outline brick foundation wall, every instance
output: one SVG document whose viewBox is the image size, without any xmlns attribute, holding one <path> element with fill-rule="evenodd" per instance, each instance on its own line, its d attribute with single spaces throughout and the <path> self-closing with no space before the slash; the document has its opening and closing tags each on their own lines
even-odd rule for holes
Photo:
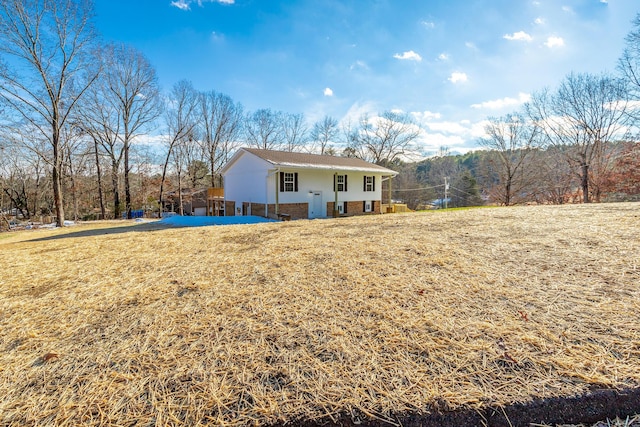
<svg viewBox="0 0 640 427">
<path fill-rule="evenodd" d="M 289 214 L 291 219 L 308 219 L 308 215 L 309 210 L 308 203 L 290 203 L 286 204 L 279 204 L 279 214 Z M 269 218 L 275 218 L 275 204 L 269 204 L 268 206 Z"/>
<path fill-rule="evenodd" d="M 243 205 L 243 215 L 248 215 L 249 213 L 254 216 L 265 216 L 265 205 L 262 203 L 254 203 L 244 202 Z"/>
<path fill-rule="evenodd" d="M 235 202 L 233 201 L 225 201 L 225 216 L 235 216 Z"/>
<path fill-rule="evenodd" d="M 368 214 L 380 214 L 381 205 L 380 201 L 372 201 L 372 212 L 364 212 L 364 201 L 347 201 L 347 213 L 340 216 L 350 216 Z M 334 202 L 327 202 L 327 214 L 330 218 L 333 214 Z"/>
<path fill-rule="evenodd" d="M 308 203 L 293 203 L 289 204 L 279 204 L 279 213 L 290 215 L 291 219 L 307 219 L 309 210 Z M 249 215 L 249 206 L 251 206 L 251 215 L 258 216 L 267 217 L 265 214 L 265 204 L 261 203 L 255 203 L 243 202 L 241 215 Z M 225 206 L 226 208 L 227 216 L 235 216 L 235 202 L 231 201 L 227 201 Z M 275 204 L 268 204 L 268 217 L 273 219 L 280 219 L 275 216 Z"/>
</svg>

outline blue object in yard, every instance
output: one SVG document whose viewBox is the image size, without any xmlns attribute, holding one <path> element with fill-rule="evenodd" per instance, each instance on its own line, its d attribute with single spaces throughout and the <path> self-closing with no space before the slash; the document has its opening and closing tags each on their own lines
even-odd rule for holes
<svg viewBox="0 0 640 427">
<path fill-rule="evenodd" d="M 158 223 L 175 227 L 192 227 L 216 225 L 229 225 L 252 224 L 268 222 L 274 222 L 275 220 L 265 218 L 256 216 L 220 216 L 216 217 L 200 216 L 177 216 L 165 217 Z"/>
<path fill-rule="evenodd" d="M 144 210 L 132 210 L 131 213 L 131 217 L 132 219 L 139 218 L 143 218 L 144 216 Z M 123 219 L 127 219 L 127 212 L 123 212 L 122 217 Z"/>
<path fill-rule="evenodd" d="M 441 198 L 439 199 L 435 199 L 428 203 L 432 206 L 432 208 L 440 209 L 438 208 L 443 208 L 451 203 L 451 198 Z"/>
</svg>

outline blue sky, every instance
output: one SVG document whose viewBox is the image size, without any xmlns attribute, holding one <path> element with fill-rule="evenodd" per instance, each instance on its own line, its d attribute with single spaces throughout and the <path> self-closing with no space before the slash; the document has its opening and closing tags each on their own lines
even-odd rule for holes
<svg viewBox="0 0 640 427">
<path fill-rule="evenodd" d="M 361 114 L 395 110 L 410 113 L 425 131 L 421 141 L 423 153 L 435 152 L 443 145 L 458 153 L 474 149 L 485 119 L 514 111 L 535 91 L 556 85 L 570 72 L 614 72 L 633 18 L 640 10 L 640 1 L 633 0 L 288 0 L 95 0 L 98 28 L 105 40 L 125 42 L 142 51 L 156 68 L 162 88 L 167 91 L 180 79 L 190 80 L 197 89 L 223 92 L 242 103 L 247 110 L 266 108 L 305 114 L 310 123 L 328 114 L 340 120 L 355 119 Z"/>
</svg>

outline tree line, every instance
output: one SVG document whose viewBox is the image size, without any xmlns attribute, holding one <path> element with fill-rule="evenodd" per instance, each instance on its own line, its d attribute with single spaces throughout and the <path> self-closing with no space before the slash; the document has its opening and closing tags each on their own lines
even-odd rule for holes
<svg viewBox="0 0 640 427">
<path fill-rule="evenodd" d="M 394 198 L 417 208 L 435 199 L 459 206 L 488 202 L 497 204 L 591 202 L 640 194 L 639 151 L 633 132 L 637 126 L 640 91 L 640 15 L 636 19 L 619 62 L 617 75 L 569 74 L 556 89 L 541 89 L 521 110 L 502 117 L 489 118 L 484 137 L 478 142 L 484 149 L 462 156 L 451 156 L 444 147 L 438 155 L 420 162 L 410 162 L 423 131 L 409 115 L 392 111 L 360 116 L 354 123 L 326 116 L 310 124 L 304 115 L 265 108 L 250 112 L 223 92 L 197 90 L 188 80 L 178 82 L 166 93 L 160 89 L 155 69 L 141 52 L 122 43 L 103 43 L 93 25 L 93 7 L 90 0 L 5 0 L 0 7 L 0 214 L 16 214 L 26 219 L 51 214 L 60 227 L 66 219 L 131 217 L 133 209 L 162 210 L 168 192 L 182 196 L 184 189 L 222 186 L 219 171 L 239 146 L 357 157 L 400 171 L 394 183 Z"/>
</svg>

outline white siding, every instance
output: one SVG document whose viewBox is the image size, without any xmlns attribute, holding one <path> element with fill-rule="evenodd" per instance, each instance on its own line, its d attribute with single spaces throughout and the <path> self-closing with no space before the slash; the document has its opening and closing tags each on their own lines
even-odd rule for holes
<svg viewBox="0 0 640 427">
<path fill-rule="evenodd" d="M 230 201 L 241 202 L 267 203 L 267 196 L 266 179 L 270 165 L 269 163 L 255 156 L 245 153 L 238 158 L 229 170 L 225 173 L 224 182 L 225 199 Z"/>
<path fill-rule="evenodd" d="M 279 192 L 280 186 L 279 175 L 275 171 L 276 167 L 265 161 L 249 153 L 244 152 L 227 169 L 224 177 L 225 199 L 229 201 L 236 201 L 236 206 L 243 202 L 274 204 L 276 200 L 276 191 L 278 191 L 278 204 L 297 203 L 308 203 L 310 217 L 314 194 L 320 192 L 322 196 L 322 211 L 319 216 L 328 216 L 326 209 L 326 203 L 335 201 L 335 195 L 333 182 L 335 171 L 297 168 L 280 168 L 280 172 L 298 173 L 298 192 Z M 338 192 L 338 201 L 380 201 L 382 197 L 381 189 L 382 185 L 382 175 L 371 173 L 348 171 L 339 171 L 338 175 L 347 175 L 347 192 Z M 375 176 L 375 191 L 364 191 L 364 176 Z"/>
<path fill-rule="evenodd" d="M 298 194 L 289 192 L 280 192 L 280 203 L 302 202 L 307 201 L 304 196 L 311 196 L 310 192 L 317 191 L 321 191 L 326 202 L 334 201 L 335 197 L 333 182 L 335 172 L 329 171 L 302 170 L 298 172 Z M 382 175 L 367 174 L 360 172 L 339 172 L 338 174 L 347 176 L 347 192 L 338 192 L 338 201 L 346 201 L 381 200 L 381 187 Z M 375 191 L 364 191 L 364 175 L 369 176 L 375 176 Z M 275 182 L 270 185 L 271 191 L 275 190 Z M 293 170 L 282 170 L 288 172 L 293 172 Z M 270 201 L 273 197 L 271 192 Z"/>
<path fill-rule="evenodd" d="M 283 172 L 298 172 L 298 192 L 279 192 L 279 203 L 309 203 L 309 207 L 313 202 L 313 196 L 314 192 L 322 192 L 322 199 L 323 211 L 322 216 L 328 216 L 326 209 L 326 203 L 335 201 L 335 195 L 333 183 L 335 171 L 282 169 Z M 381 190 L 382 176 L 357 172 L 347 172 L 338 172 L 339 175 L 347 175 L 347 192 L 338 192 L 338 201 L 380 201 L 382 195 Z M 270 178 L 268 186 L 269 192 L 268 199 L 270 203 L 275 203 L 275 197 L 276 183 L 278 179 L 277 174 Z M 364 191 L 364 176 L 375 176 L 375 191 Z"/>
</svg>

